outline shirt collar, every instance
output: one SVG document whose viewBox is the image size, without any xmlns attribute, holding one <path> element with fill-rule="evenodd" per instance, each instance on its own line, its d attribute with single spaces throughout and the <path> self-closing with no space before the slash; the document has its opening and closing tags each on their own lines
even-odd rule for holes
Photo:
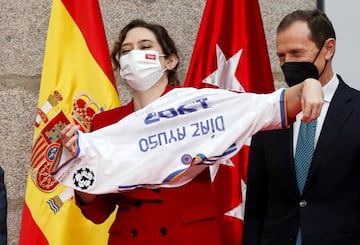
<svg viewBox="0 0 360 245">
<path fill-rule="evenodd" d="M 323 87 L 324 98 L 324 102 L 329 103 L 330 103 L 331 100 L 339 84 L 339 80 L 335 73 L 334 72 L 332 79 L 324 86 Z"/>
</svg>

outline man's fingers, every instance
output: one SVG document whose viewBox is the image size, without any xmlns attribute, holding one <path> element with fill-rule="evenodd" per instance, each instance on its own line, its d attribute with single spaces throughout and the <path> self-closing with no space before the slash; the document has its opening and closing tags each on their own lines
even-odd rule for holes
<svg viewBox="0 0 360 245">
<path fill-rule="evenodd" d="M 307 122 L 313 121 L 314 120 L 320 116 L 321 109 L 324 101 L 320 100 L 316 102 L 309 102 L 305 100 L 303 102 L 303 116 L 302 121 Z"/>
<path fill-rule="evenodd" d="M 301 101 L 303 116 L 302 121 L 307 122 L 309 122 L 319 117 L 324 100 L 324 96 L 322 88 L 320 82 L 314 79 L 306 79 L 304 83 L 304 84 Z"/>
</svg>

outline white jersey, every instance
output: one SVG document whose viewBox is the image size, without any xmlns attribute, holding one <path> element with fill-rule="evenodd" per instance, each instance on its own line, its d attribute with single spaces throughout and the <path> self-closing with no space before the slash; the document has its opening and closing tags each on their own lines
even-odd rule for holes
<svg viewBox="0 0 360 245">
<path fill-rule="evenodd" d="M 218 164 L 236 154 L 251 136 L 260 130 L 273 129 L 286 127 L 286 120 L 284 106 L 284 89 L 268 94 L 236 93 L 225 90 L 206 88 L 202 89 L 188 88 L 179 88 L 172 90 L 144 108 L 129 115 L 118 122 L 90 133 L 77 132 L 79 137 L 77 142 L 78 150 L 76 156 L 72 157 L 65 147 L 51 168 L 51 172 L 58 181 L 67 186 L 80 191 L 96 194 L 120 192 L 139 187 L 147 188 L 174 187 L 186 184 L 210 164 Z"/>
</svg>

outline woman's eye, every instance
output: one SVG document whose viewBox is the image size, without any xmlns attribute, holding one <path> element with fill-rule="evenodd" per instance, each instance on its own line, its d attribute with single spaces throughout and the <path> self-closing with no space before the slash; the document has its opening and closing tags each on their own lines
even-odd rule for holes
<svg viewBox="0 0 360 245">
<path fill-rule="evenodd" d="M 130 52 L 132 50 L 130 50 L 126 49 L 128 50 L 123 50 L 121 51 L 121 55 L 124 55 Z"/>
</svg>

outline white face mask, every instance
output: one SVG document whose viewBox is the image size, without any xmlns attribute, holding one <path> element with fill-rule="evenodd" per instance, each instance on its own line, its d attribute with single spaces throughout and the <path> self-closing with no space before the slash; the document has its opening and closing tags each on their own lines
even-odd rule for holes
<svg viewBox="0 0 360 245">
<path fill-rule="evenodd" d="M 152 87 L 161 77 L 166 69 L 162 68 L 159 60 L 159 56 L 165 56 L 163 55 L 159 55 L 159 52 L 154 50 L 131 50 L 127 55 L 121 56 L 119 61 L 121 69 L 120 70 L 120 76 L 134 89 L 140 91 L 144 91 Z"/>
</svg>

